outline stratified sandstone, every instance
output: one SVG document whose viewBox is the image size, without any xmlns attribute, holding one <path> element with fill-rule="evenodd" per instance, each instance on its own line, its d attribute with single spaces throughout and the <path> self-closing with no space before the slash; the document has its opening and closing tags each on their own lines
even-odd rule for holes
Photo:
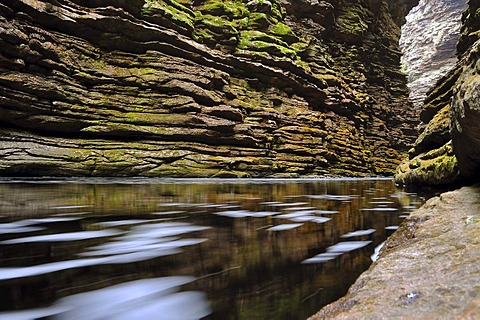
<svg viewBox="0 0 480 320">
<path fill-rule="evenodd" d="M 415 1 L 243 1 L 224 1 L 150 0 L 144 1 L 11 0 L 0 3 L 0 122 L 0 175 L 127 176 L 213 176 L 382 175 L 391 175 L 414 140 L 416 117 L 406 97 L 408 93 L 404 76 L 399 70 L 400 52 L 398 48 L 399 26 Z"/>
<path fill-rule="evenodd" d="M 476 0 L 468 0 L 468 6 L 467 10 L 463 12 L 462 19 L 464 22 L 461 29 L 461 36 L 457 46 L 459 55 L 462 55 L 473 46 L 474 43 L 480 39 L 480 2 Z"/>
<path fill-rule="evenodd" d="M 403 223 L 400 228 L 386 243 L 377 262 L 355 282 L 346 296 L 324 308 L 310 319 L 478 319 L 480 315 L 480 252 L 478 248 L 480 244 L 480 187 L 463 188 L 431 199 L 421 208 L 410 215 Z"/>
</svg>

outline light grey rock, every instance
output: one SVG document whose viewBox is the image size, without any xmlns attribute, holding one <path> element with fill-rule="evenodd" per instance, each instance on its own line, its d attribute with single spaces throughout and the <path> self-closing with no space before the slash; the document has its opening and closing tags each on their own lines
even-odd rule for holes
<svg viewBox="0 0 480 320">
<path fill-rule="evenodd" d="M 404 54 L 401 60 L 403 69 L 408 75 L 409 87 L 411 91 L 410 97 L 416 107 L 421 107 L 423 101 L 428 91 L 435 85 L 438 80 L 450 70 L 457 60 L 455 53 L 456 51 L 456 43 L 458 39 L 461 26 L 461 15 L 466 6 L 466 0 L 420 0 L 419 4 L 410 11 L 406 18 L 406 22 L 402 27 L 402 36 L 400 40 L 400 48 Z"/>
</svg>

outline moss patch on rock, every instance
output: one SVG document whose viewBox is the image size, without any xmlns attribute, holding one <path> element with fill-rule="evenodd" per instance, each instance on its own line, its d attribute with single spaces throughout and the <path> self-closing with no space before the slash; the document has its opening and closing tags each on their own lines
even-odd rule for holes
<svg viewBox="0 0 480 320">
<path fill-rule="evenodd" d="M 449 113 L 450 109 L 450 105 L 447 105 L 437 113 L 431 121 L 427 125 L 416 141 L 415 143 L 413 156 L 416 156 L 426 151 L 438 148 L 442 146 L 450 140 L 450 118 Z"/>
<path fill-rule="evenodd" d="M 441 185 L 453 184 L 457 182 L 459 177 L 458 163 L 453 151 L 452 142 L 450 141 L 442 147 L 422 154 L 410 160 L 403 162 L 397 169 L 395 176 L 395 182 L 402 185 L 418 186 Z"/>
<path fill-rule="evenodd" d="M 338 35 L 345 40 L 350 41 L 357 39 L 367 32 L 369 28 L 369 24 L 368 18 L 372 15 L 363 5 L 358 3 L 348 5 L 342 10 L 338 14 L 337 21 L 337 27 Z"/>
<path fill-rule="evenodd" d="M 194 29 L 194 24 L 195 12 L 174 0 L 146 0 L 142 11 L 143 15 L 155 18 L 159 22 L 166 26 L 171 27 L 187 34 L 191 34 Z"/>
<path fill-rule="evenodd" d="M 247 3 L 236 0 L 224 1 L 208 0 L 194 8 L 195 12 L 194 27 L 192 34 L 195 40 L 224 51 L 244 55 L 266 55 L 273 58 L 290 59 L 295 61 L 300 60 L 297 56 L 297 49 L 306 47 L 308 43 L 298 37 L 292 29 L 284 21 L 285 9 L 278 1 L 251 1 Z"/>
</svg>

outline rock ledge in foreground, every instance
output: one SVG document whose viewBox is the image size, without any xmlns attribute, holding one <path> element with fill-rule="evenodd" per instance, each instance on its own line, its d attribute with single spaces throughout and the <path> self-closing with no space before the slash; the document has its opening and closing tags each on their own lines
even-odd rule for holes
<svg viewBox="0 0 480 320">
<path fill-rule="evenodd" d="M 310 319 L 448 319 L 480 319 L 480 185 L 472 187 L 466 187 L 431 199 L 421 208 L 413 213 L 404 222 L 399 229 L 387 242 L 378 261 L 356 281 L 346 296 L 324 308 Z"/>
</svg>

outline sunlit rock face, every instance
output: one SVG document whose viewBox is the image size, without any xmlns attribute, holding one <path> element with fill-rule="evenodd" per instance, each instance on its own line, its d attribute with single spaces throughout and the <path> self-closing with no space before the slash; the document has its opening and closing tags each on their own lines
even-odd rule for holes
<svg viewBox="0 0 480 320">
<path fill-rule="evenodd" d="M 458 41 L 461 25 L 461 17 L 466 5 L 466 0 L 421 0 L 418 6 L 414 7 L 407 16 L 405 25 L 402 28 L 402 36 L 400 42 L 400 47 L 404 54 L 402 58 L 402 66 L 404 70 L 408 75 L 410 94 L 412 101 L 416 107 L 421 107 L 423 101 L 427 93 L 435 84 L 439 79 L 449 71 L 456 62 L 456 42 Z"/>
</svg>

